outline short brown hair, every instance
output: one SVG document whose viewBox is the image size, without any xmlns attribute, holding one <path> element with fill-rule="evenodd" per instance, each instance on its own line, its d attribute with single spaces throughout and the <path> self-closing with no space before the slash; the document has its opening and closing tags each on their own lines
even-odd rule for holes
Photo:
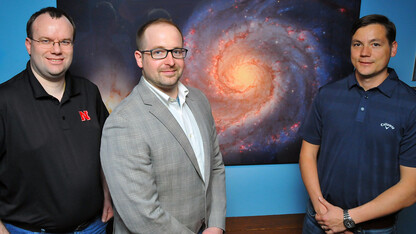
<svg viewBox="0 0 416 234">
<path fill-rule="evenodd" d="M 163 24 L 163 23 L 171 25 L 175 27 L 180 33 L 183 42 L 183 36 L 182 32 L 178 26 L 172 21 L 168 19 L 164 18 L 159 18 L 147 22 L 141 26 L 138 30 L 136 34 L 136 41 L 137 49 L 140 51 L 144 49 L 143 46 L 143 38 L 145 30 L 152 25 L 157 24 Z"/>
<path fill-rule="evenodd" d="M 361 18 L 355 21 L 352 26 L 351 31 L 351 38 L 359 28 L 367 26 L 373 24 L 379 24 L 385 27 L 386 31 L 386 37 L 388 40 L 390 45 L 395 41 L 396 37 L 396 28 L 393 22 L 390 21 L 386 16 L 377 14 L 371 14 L 373 15 L 368 15 Z"/>
</svg>

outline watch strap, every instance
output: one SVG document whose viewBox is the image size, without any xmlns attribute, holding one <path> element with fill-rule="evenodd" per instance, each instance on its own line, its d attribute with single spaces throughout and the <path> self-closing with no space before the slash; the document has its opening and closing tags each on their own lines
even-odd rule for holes
<svg viewBox="0 0 416 234">
<path fill-rule="evenodd" d="M 344 210 L 343 210 L 344 226 L 348 229 L 354 228 L 355 227 L 355 223 L 349 214 L 347 209 L 346 209 Z"/>
</svg>

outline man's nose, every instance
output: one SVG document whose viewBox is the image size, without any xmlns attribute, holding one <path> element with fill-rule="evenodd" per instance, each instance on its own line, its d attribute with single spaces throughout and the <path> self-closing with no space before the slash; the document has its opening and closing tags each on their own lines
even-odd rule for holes
<svg viewBox="0 0 416 234">
<path fill-rule="evenodd" d="M 371 50 L 370 46 L 363 46 L 362 50 L 361 51 L 361 56 L 370 56 L 371 54 Z"/>
<path fill-rule="evenodd" d="M 174 59 L 172 53 L 172 51 L 169 51 L 165 59 L 165 63 L 171 66 L 173 66 L 175 64 Z"/>
<path fill-rule="evenodd" d="M 62 52 L 61 51 L 61 46 L 59 41 L 57 42 L 53 42 L 52 47 L 53 52 L 58 53 Z"/>
</svg>

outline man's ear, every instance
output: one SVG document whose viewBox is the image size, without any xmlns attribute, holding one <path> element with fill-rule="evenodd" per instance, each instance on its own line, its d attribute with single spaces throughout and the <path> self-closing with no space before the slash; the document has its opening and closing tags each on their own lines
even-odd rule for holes
<svg viewBox="0 0 416 234">
<path fill-rule="evenodd" d="M 391 46 L 391 57 L 394 57 L 397 53 L 397 48 L 398 46 L 397 41 L 394 41 Z"/>
<path fill-rule="evenodd" d="M 31 53 L 31 40 L 27 37 L 25 41 L 25 45 L 28 53 L 30 57 Z"/>
<path fill-rule="evenodd" d="M 136 50 L 134 53 L 134 54 L 136 61 L 137 65 L 141 68 L 143 68 L 142 57 L 142 53 L 140 51 Z"/>
</svg>

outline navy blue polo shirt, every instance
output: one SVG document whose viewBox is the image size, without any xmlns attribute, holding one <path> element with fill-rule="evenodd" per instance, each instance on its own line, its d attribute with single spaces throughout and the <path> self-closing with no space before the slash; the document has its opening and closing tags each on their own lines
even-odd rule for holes
<svg viewBox="0 0 416 234">
<path fill-rule="evenodd" d="M 28 62 L 26 70 L 0 85 L 0 217 L 2 221 L 52 230 L 57 229 L 71 229 L 101 214 L 103 203 L 103 193 L 100 176 L 100 161 L 99 157 L 101 130 L 108 113 L 102 101 L 98 88 L 92 83 L 85 79 L 66 74 L 66 87 L 61 102 L 48 94 L 34 76 Z"/>
<path fill-rule="evenodd" d="M 331 203 L 344 209 L 348 209 L 363 205 L 397 183 L 400 178 L 399 165 L 410 167 L 416 167 L 416 92 L 410 87 L 398 79 L 395 70 L 388 68 L 389 75 L 385 81 L 377 87 L 366 91 L 360 87 L 355 77 L 354 73 L 343 79 L 326 85 L 321 88 L 316 96 L 310 112 L 300 131 L 301 136 L 305 141 L 320 146 L 317 163 L 318 167 L 318 175 L 323 196 Z"/>
</svg>

